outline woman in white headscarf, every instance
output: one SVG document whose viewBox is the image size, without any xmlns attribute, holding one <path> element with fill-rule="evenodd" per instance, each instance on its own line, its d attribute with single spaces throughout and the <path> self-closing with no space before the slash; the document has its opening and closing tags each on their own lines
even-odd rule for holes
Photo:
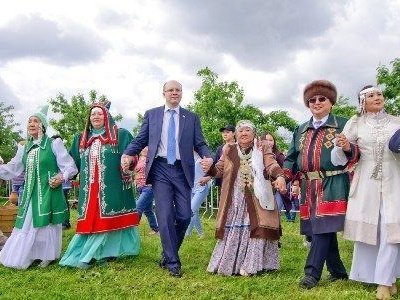
<svg viewBox="0 0 400 300">
<path fill-rule="evenodd" d="M 62 241 L 62 224 L 66 218 L 67 208 L 62 189 L 62 182 L 74 176 L 78 171 L 73 159 L 68 153 L 61 139 L 51 139 L 46 135 L 47 123 L 46 117 L 48 106 L 29 117 L 27 128 L 28 136 L 25 146 L 19 147 L 16 156 L 8 163 L 0 166 L 0 178 L 8 180 L 18 176 L 25 170 L 25 187 L 18 208 L 18 212 L 15 227 L 0 253 L 0 263 L 8 267 L 20 269 L 26 269 L 36 260 L 40 260 L 39 267 L 45 267 L 60 256 Z"/>
<path fill-rule="evenodd" d="M 351 118 L 346 124 L 342 133 L 337 137 L 336 146 L 332 153 L 332 162 L 337 165 L 344 165 L 353 158 L 358 157 L 358 163 L 355 169 L 350 189 L 344 231 L 344 237 L 355 242 L 353 256 L 350 279 L 363 282 L 378 284 L 377 299 L 388 299 L 397 292 L 396 279 L 400 277 L 400 203 L 399 199 L 400 191 L 400 156 L 391 152 L 388 147 L 390 138 L 400 126 L 400 118 L 385 113 L 384 106 L 384 98 L 381 90 L 374 86 L 370 85 L 363 88 L 359 94 L 359 114 Z"/>
<path fill-rule="evenodd" d="M 281 192 L 286 192 L 286 185 L 282 170 L 276 161 L 271 149 L 265 145 L 259 148 L 255 141 L 255 125 L 249 121 L 245 120 L 237 122 L 236 131 L 237 144 L 225 145 L 220 159 L 214 167 L 209 171 L 210 175 L 223 178 L 217 221 L 216 236 L 218 240 L 207 269 L 208 272 L 226 275 L 238 274 L 245 276 L 264 271 L 275 270 L 279 268 L 278 243 L 281 233 L 279 222 L 279 215 L 272 191 L 270 182 L 264 179 L 264 170 L 269 177 L 276 179 L 274 185 Z"/>
</svg>

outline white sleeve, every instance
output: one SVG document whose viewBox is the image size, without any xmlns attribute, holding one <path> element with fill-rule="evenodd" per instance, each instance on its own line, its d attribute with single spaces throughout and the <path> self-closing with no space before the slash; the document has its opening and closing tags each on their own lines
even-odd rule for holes
<svg viewBox="0 0 400 300">
<path fill-rule="evenodd" d="M 24 165 L 22 161 L 24 151 L 25 147 L 20 145 L 18 145 L 18 147 L 16 155 L 11 160 L 11 161 L 4 165 L 0 165 L 0 178 L 4 179 L 5 180 L 10 180 L 20 175 L 24 170 Z"/>
<path fill-rule="evenodd" d="M 333 165 L 336 166 L 345 166 L 348 161 L 348 160 L 342 148 L 335 145 L 332 151 L 331 152 L 331 160 Z"/>
<path fill-rule="evenodd" d="M 342 132 L 346 137 L 349 141 L 351 143 L 357 143 L 358 136 L 357 123 L 358 119 L 357 114 L 349 119 L 345 125 L 343 130 Z M 331 161 L 334 166 L 345 166 L 348 161 L 348 160 L 342 148 L 335 145 L 332 151 L 331 152 Z M 336 139 L 333 140 L 333 141 L 334 145 Z"/>
<path fill-rule="evenodd" d="M 78 173 L 78 170 L 73 159 L 69 154 L 63 143 L 63 141 L 59 138 L 52 140 L 52 150 L 56 157 L 58 167 L 60 170 L 63 176 L 63 178 L 65 182 L 69 179 L 71 178 Z"/>
<path fill-rule="evenodd" d="M 345 125 L 343 130 L 342 133 L 346 136 L 350 143 L 357 143 L 358 135 L 358 121 L 359 117 L 356 115 L 349 119 Z"/>
</svg>

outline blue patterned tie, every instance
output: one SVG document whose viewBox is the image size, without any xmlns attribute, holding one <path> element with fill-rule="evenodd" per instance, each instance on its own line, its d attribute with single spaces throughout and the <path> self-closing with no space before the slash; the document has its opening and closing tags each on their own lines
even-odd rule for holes
<svg viewBox="0 0 400 300">
<path fill-rule="evenodd" d="M 174 117 L 175 111 L 176 110 L 169 109 L 170 117 L 168 129 L 168 135 L 167 154 L 167 160 L 168 164 L 174 164 L 176 160 L 176 141 L 175 130 L 176 130 Z"/>
</svg>

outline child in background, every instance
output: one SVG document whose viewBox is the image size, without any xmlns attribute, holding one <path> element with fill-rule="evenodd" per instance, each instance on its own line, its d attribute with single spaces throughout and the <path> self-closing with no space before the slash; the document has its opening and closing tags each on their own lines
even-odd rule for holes
<svg viewBox="0 0 400 300">
<path fill-rule="evenodd" d="M 296 216 L 296 211 L 300 210 L 299 209 L 300 189 L 299 182 L 298 180 L 294 180 L 293 182 L 289 184 L 290 197 L 291 205 L 291 209 L 289 215 L 289 220 L 287 221 L 294 222 L 295 222 Z"/>
<path fill-rule="evenodd" d="M 148 152 L 148 147 L 145 147 L 140 154 L 138 162 L 135 168 L 135 183 L 138 194 L 139 192 L 139 197 L 136 203 L 136 208 L 140 215 L 145 214 L 148 220 L 149 225 L 152 230 L 148 234 L 152 235 L 158 234 L 158 225 L 156 217 L 153 210 L 153 201 L 154 197 L 153 190 L 151 184 L 146 184 L 146 178 L 145 174 L 147 154 Z"/>
</svg>

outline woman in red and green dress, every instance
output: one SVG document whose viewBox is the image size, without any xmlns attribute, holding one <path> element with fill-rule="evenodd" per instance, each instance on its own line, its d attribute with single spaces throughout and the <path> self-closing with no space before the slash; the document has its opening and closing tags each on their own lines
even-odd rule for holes
<svg viewBox="0 0 400 300">
<path fill-rule="evenodd" d="M 75 137 L 70 153 L 79 169 L 80 173 L 80 181 L 78 215 L 76 234 L 71 241 L 67 250 L 60 262 L 60 265 L 83 268 L 88 268 L 91 262 L 128 255 L 138 255 L 140 247 L 140 241 L 137 226 L 139 222 L 139 215 L 136 210 L 132 187 L 132 175 L 123 173 L 120 167 L 120 160 L 123 151 L 133 138 L 127 130 L 117 127 L 106 106 L 102 104 L 93 104 L 84 132 Z"/>
</svg>

